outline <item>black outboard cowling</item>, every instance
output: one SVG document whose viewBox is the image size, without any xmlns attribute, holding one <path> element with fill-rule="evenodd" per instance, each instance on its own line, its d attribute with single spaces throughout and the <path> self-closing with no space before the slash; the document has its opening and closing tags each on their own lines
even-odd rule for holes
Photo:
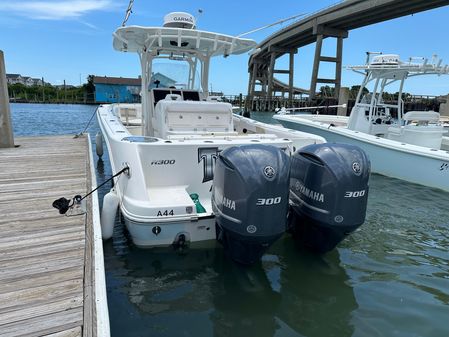
<svg viewBox="0 0 449 337">
<path fill-rule="evenodd" d="M 223 246 L 232 259 L 243 264 L 251 264 L 257 262 L 263 254 L 286 230 L 286 219 L 288 208 L 290 158 L 283 150 L 270 145 L 253 144 L 227 148 L 220 153 L 216 162 L 214 174 L 212 197 L 212 205 L 216 218 L 217 239 Z"/>
<path fill-rule="evenodd" d="M 365 221 L 368 194 L 370 169 L 370 162 L 366 154 L 358 147 L 346 144 L 327 143 L 306 146 L 295 152 L 291 159 L 290 194 L 290 200 L 291 206 L 288 218 L 288 226 L 289 230 L 302 246 L 317 252 L 322 253 L 332 250 L 347 235 L 359 227 Z"/>
</svg>

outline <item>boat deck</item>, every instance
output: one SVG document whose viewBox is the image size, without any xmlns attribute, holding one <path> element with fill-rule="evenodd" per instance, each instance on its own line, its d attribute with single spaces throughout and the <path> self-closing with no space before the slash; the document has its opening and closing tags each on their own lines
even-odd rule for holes
<svg viewBox="0 0 449 337">
<path fill-rule="evenodd" d="M 97 201 L 88 197 L 87 214 L 68 217 L 60 214 L 52 205 L 53 201 L 61 197 L 71 198 L 77 194 L 84 195 L 91 187 L 91 175 L 88 137 L 82 137 L 75 139 L 71 136 L 52 136 L 48 137 L 38 137 L 16 138 L 15 143 L 21 146 L 10 149 L 0 149 L 0 283 L 0 335 L 4 337 L 9 336 L 97 336 L 97 324 L 106 324 L 98 321 L 95 299 L 93 220 Z"/>
</svg>

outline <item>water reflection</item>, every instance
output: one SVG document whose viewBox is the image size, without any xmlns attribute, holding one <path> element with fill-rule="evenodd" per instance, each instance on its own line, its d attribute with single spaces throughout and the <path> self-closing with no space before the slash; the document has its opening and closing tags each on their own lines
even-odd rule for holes
<svg viewBox="0 0 449 337">
<path fill-rule="evenodd" d="M 339 250 L 343 265 L 352 282 L 359 307 L 353 314 L 352 321 L 355 327 L 355 336 L 381 336 L 390 331 L 395 331 L 395 336 L 444 336 L 448 334 L 448 326 L 444 323 L 449 313 L 448 299 L 449 259 L 448 243 L 449 239 L 449 210 L 445 205 L 449 204 L 449 194 L 438 190 L 408 183 L 394 179 L 373 174 L 370 179 L 371 187 L 368 205 L 369 211 L 365 224 L 346 241 L 341 244 Z"/>
<path fill-rule="evenodd" d="M 277 315 L 292 329 L 306 336 L 351 336 L 354 330 L 350 322 L 352 313 L 358 306 L 346 272 L 341 266 L 339 254 L 336 250 L 324 255 L 313 254 L 300 250 L 292 240 L 285 238 L 282 242 L 278 242 L 273 253 L 279 257 L 281 265 L 280 281 L 282 302 Z"/>
<path fill-rule="evenodd" d="M 100 157 L 97 161 L 96 172 L 97 176 L 100 181 L 105 181 L 105 171 L 104 162 Z"/>
<path fill-rule="evenodd" d="M 125 329 L 130 326 L 138 327 L 137 332 L 147 327 L 151 336 L 249 336 L 253 334 L 260 336 L 350 336 L 354 332 L 350 322 L 351 312 L 358 307 L 344 270 L 341 266 L 337 250 L 324 256 L 312 255 L 299 250 L 291 238 L 286 236 L 276 243 L 260 263 L 250 267 L 243 267 L 231 261 L 220 246 L 213 242 L 191 249 L 185 254 L 179 254 L 170 249 L 138 249 L 131 244 L 122 223 L 118 219 L 112 241 L 105 243 L 106 256 L 117 256 L 107 261 L 108 269 L 108 291 L 115 294 L 109 299 L 114 303 L 110 307 L 112 317 L 122 317 L 126 314 L 131 321 L 124 325 L 117 320 L 111 321 L 113 336 L 141 336 Z M 135 313 L 130 315 L 128 306 L 117 302 L 124 297 Z M 195 316 L 196 325 L 192 324 L 192 316 Z"/>
<path fill-rule="evenodd" d="M 275 332 L 279 327 L 275 319 L 276 313 L 281 303 L 281 294 L 271 287 L 269 277 L 270 273 L 266 273 L 263 267 L 263 263 L 259 263 L 249 267 L 243 267 L 233 262 L 225 256 L 217 256 L 214 269 L 218 273 L 214 281 L 213 303 L 214 307 L 209 319 L 213 322 L 213 336 L 219 337 L 228 336 L 249 336 L 253 334 L 260 336 L 274 336 Z M 269 268 L 279 268 L 279 265 L 274 265 Z"/>
</svg>

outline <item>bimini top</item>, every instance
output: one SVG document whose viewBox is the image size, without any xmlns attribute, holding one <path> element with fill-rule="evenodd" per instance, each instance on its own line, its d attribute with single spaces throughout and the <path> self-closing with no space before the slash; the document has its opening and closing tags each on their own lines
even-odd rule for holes
<svg viewBox="0 0 449 337">
<path fill-rule="evenodd" d="M 192 53 L 200 53 L 209 57 L 221 55 L 226 56 L 248 52 L 256 46 L 255 40 L 241 38 L 210 32 L 191 29 L 167 27 L 154 27 L 128 26 L 118 28 L 113 34 L 113 46 L 115 50 L 127 52 L 140 52 L 156 50 L 170 51 Z"/>
<path fill-rule="evenodd" d="M 428 58 L 417 57 L 411 58 L 407 61 L 401 61 L 398 54 L 384 54 L 383 55 L 379 55 L 373 58 L 371 62 L 368 62 L 364 65 L 348 66 L 347 68 L 363 74 L 362 71 L 369 72 L 375 72 L 378 77 L 382 77 L 382 74 L 392 74 L 396 72 L 402 72 L 406 73 L 410 76 L 416 75 L 431 74 L 441 75 L 449 73 L 449 65 L 442 65 L 442 60 L 435 55 L 434 54 L 432 62 L 428 62 Z"/>
</svg>

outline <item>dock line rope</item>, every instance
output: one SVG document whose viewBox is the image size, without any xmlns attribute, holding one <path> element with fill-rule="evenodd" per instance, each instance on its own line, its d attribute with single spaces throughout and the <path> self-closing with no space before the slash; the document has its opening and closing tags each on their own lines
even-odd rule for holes
<svg viewBox="0 0 449 337">
<path fill-rule="evenodd" d="M 98 110 L 99 106 L 94 110 L 94 111 L 87 124 L 83 131 L 75 135 L 74 138 L 78 138 L 84 134 L 88 128 L 93 118 L 96 114 Z"/>
<path fill-rule="evenodd" d="M 67 199 L 64 197 L 62 197 L 56 200 L 52 203 L 52 206 L 57 209 L 58 209 L 60 214 L 66 214 L 68 210 L 76 204 L 80 204 L 83 199 L 84 199 L 113 179 L 123 173 L 129 173 L 129 167 L 127 166 L 125 167 L 110 178 L 108 179 L 91 191 L 84 196 L 79 195 L 75 195 L 71 200 Z"/>
</svg>

